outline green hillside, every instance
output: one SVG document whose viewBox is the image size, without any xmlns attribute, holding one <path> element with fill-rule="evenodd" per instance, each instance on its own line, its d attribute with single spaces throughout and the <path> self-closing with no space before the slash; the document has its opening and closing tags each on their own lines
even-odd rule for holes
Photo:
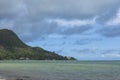
<svg viewBox="0 0 120 80">
<path fill-rule="evenodd" d="M 20 59 L 23 60 L 27 59 L 34 60 L 68 60 L 68 58 L 57 54 L 54 52 L 47 51 L 39 47 L 31 47 L 22 42 L 19 38 L 13 31 L 7 29 L 3 29 L 1 30 L 0 31 L 0 60 L 16 60 Z M 70 59 L 73 60 L 75 59 L 71 57 Z"/>
<path fill-rule="evenodd" d="M 22 42 L 15 33 L 10 30 L 5 29 L 1 29 L 3 30 L 0 30 L 0 45 L 4 47 L 27 47 L 27 45 Z"/>
</svg>

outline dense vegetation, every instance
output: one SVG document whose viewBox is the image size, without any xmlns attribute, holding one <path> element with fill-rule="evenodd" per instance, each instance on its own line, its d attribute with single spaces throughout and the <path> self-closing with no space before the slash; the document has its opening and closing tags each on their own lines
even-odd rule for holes
<svg viewBox="0 0 120 80">
<path fill-rule="evenodd" d="M 31 47 L 22 42 L 14 32 L 10 30 L 5 29 L 1 29 L 3 30 L 0 30 L 0 60 L 13 60 L 20 59 L 24 60 L 24 59 L 39 60 L 68 60 L 68 58 L 66 57 L 62 57 L 64 56 L 59 55 L 54 52 L 47 51 L 41 48 L 37 47 Z M 71 60 L 75 60 L 72 56 L 70 59 Z"/>
</svg>

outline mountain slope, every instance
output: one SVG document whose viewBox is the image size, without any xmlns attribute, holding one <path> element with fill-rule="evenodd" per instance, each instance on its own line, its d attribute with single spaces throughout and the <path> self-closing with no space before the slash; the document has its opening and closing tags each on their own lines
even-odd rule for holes
<svg viewBox="0 0 120 80">
<path fill-rule="evenodd" d="M 19 38 L 13 31 L 7 29 L 3 29 L 1 30 L 0 31 L 0 60 L 13 60 L 20 59 L 24 60 L 25 59 L 40 60 L 54 60 L 52 59 L 59 60 L 68 60 L 68 58 L 66 57 L 62 57 L 64 56 L 59 55 L 54 52 L 47 51 L 39 47 L 31 47 L 22 42 Z M 71 57 L 70 59 L 74 60 L 75 59 Z"/>
<path fill-rule="evenodd" d="M 5 29 L 1 29 L 3 30 L 0 30 L 0 45 L 4 46 L 5 47 L 27 47 L 27 45 L 22 42 L 15 33 L 10 30 Z"/>
</svg>

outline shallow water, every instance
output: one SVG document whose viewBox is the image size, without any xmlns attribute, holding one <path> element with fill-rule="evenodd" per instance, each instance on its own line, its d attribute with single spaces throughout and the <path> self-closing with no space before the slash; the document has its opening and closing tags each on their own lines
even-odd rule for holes
<svg viewBox="0 0 120 80">
<path fill-rule="evenodd" d="M 29 80 L 31 79 L 32 80 L 120 80 L 120 61 L 38 61 L 33 60 L 29 61 L 0 61 L 0 75 L 11 77 L 23 78 L 27 77 L 26 80 L 29 78 Z"/>
</svg>

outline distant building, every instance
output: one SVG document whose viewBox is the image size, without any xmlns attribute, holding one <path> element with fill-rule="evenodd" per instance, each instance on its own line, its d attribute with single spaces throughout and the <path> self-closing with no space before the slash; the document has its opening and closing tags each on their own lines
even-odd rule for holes
<svg viewBox="0 0 120 80">
<path fill-rule="evenodd" d="M 19 60 L 24 60 L 24 57 L 20 57 Z"/>
<path fill-rule="evenodd" d="M 73 58 L 68 56 L 67 55 L 67 59 L 70 60 Z"/>
<path fill-rule="evenodd" d="M 26 57 L 20 57 L 19 60 L 30 60 L 30 58 Z"/>
</svg>

